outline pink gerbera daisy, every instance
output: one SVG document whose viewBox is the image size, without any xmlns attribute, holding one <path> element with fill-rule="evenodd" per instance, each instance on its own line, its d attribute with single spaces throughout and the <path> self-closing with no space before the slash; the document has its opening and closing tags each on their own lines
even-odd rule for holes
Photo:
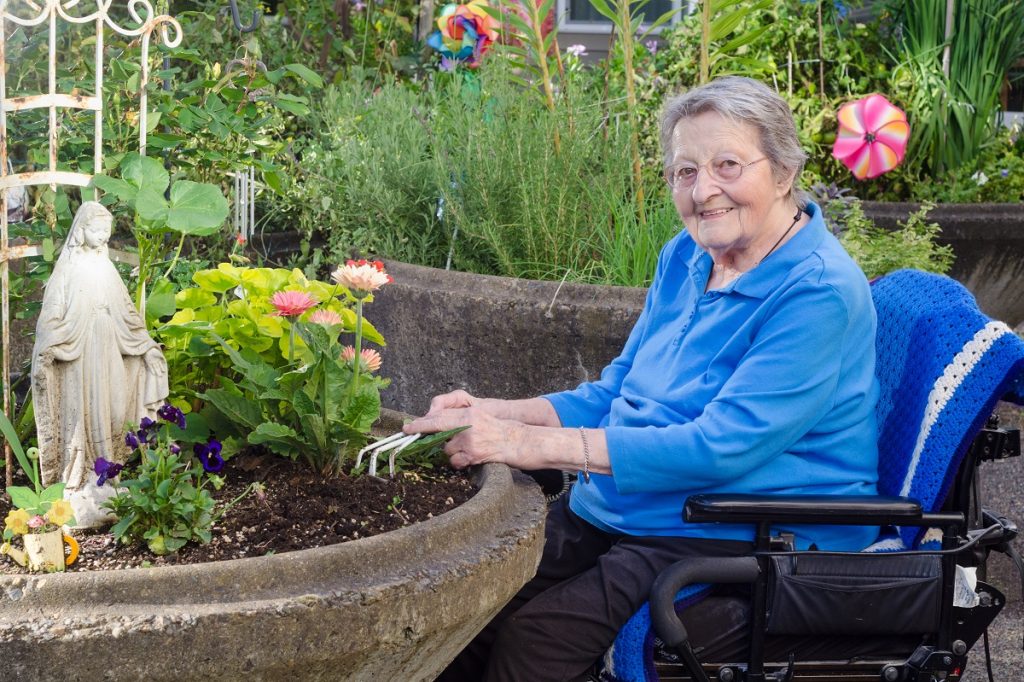
<svg viewBox="0 0 1024 682">
<path fill-rule="evenodd" d="M 274 294 L 271 299 L 272 304 L 276 310 L 275 315 L 295 318 L 299 316 L 317 304 L 317 301 L 305 292 L 299 291 L 281 291 Z"/>
<path fill-rule="evenodd" d="M 374 372 L 380 369 L 382 363 L 382 359 L 380 355 L 376 350 L 370 349 L 364 349 L 360 352 L 361 362 L 361 369 L 371 372 Z M 355 356 L 355 349 L 351 346 L 346 346 L 342 349 L 341 356 L 346 363 L 351 363 Z"/>
<path fill-rule="evenodd" d="M 310 322 L 327 326 L 334 325 L 338 325 L 342 324 L 342 318 L 334 311 L 326 309 L 320 309 L 313 312 L 308 319 Z"/>
<path fill-rule="evenodd" d="M 393 278 L 385 272 L 384 265 L 381 261 L 368 261 L 364 259 L 359 261 L 349 260 L 344 266 L 340 266 L 332 274 L 332 280 L 346 287 L 358 298 L 363 298 L 372 291 L 376 291 L 385 284 L 392 282 Z"/>
</svg>

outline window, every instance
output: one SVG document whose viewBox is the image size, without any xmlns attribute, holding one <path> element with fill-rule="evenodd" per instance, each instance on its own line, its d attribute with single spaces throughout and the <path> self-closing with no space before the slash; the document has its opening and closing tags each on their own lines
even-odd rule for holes
<svg viewBox="0 0 1024 682">
<path fill-rule="evenodd" d="M 611 24 L 609 20 L 597 12 L 588 0 L 558 0 L 556 10 L 560 19 L 559 28 L 568 32 L 589 33 L 609 33 Z M 696 0 L 651 0 L 642 10 L 646 22 L 652 22 L 670 9 L 682 7 L 684 12 L 693 12 L 697 4 Z"/>
</svg>

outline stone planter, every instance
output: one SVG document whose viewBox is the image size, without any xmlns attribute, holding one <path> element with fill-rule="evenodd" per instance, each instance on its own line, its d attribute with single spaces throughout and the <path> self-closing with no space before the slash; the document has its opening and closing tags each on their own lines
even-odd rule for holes
<svg viewBox="0 0 1024 682">
<path fill-rule="evenodd" d="M 544 500 L 533 482 L 501 465 L 488 465 L 475 473 L 480 491 L 464 505 L 432 520 L 385 534 L 338 545 L 271 556 L 198 565 L 52 575 L 0 577 L 0 643 L 5 679 L 53 680 L 53 661 L 61 661 L 61 680 L 431 680 L 534 573 L 543 543 Z"/>
<path fill-rule="evenodd" d="M 393 382 L 381 395 L 387 407 L 414 414 L 425 412 L 433 395 L 460 387 L 482 397 L 521 398 L 570 388 L 595 377 L 618 354 L 644 303 L 645 289 L 567 284 L 462 273 L 387 261 L 387 270 L 395 280 L 375 294 L 372 320 L 389 344 L 382 349 L 383 371 Z"/>
<path fill-rule="evenodd" d="M 1024 204 L 939 204 L 930 212 L 928 218 L 942 226 L 942 242 L 952 246 L 956 257 L 950 275 L 965 285 L 975 295 L 982 310 L 992 317 L 1003 320 L 1013 328 L 1024 323 Z M 883 227 L 895 227 L 898 222 L 920 207 L 916 204 L 873 202 L 863 202 L 865 213 Z"/>
</svg>

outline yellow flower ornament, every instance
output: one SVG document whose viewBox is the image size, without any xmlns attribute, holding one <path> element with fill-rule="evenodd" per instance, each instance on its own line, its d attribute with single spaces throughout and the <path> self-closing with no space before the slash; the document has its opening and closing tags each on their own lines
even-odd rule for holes
<svg viewBox="0 0 1024 682">
<path fill-rule="evenodd" d="M 53 502 L 49 510 L 45 515 L 46 519 L 51 523 L 57 526 L 62 526 L 69 523 L 73 523 L 73 509 L 68 501 L 61 499 Z"/>
<path fill-rule="evenodd" d="M 11 531 L 15 534 L 19 534 L 23 535 L 29 533 L 29 528 L 28 523 L 30 516 L 26 510 L 18 508 L 9 512 L 5 519 L 5 529 Z"/>
</svg>

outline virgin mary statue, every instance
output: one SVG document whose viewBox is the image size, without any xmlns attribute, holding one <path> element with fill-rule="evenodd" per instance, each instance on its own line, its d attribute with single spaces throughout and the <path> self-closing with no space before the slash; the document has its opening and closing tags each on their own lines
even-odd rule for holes
<svg viewBox="0 0 1024 682">
<path fill-rule="evenodd" d="M 109 257 L 107 243 L 111 233 L 112 215 L 98 202 L 84 202 L 76 213 L 69 236 L 45 289 L 32 358 L 32 386 L 39 447 L 42 484 L 65 481 L 65 497 L 71 501 L 79 526 L 96 526 L 109 519 L 109 512 L 100 508 L 101 502 L 113 493 L 113 486 L 97 487 L 94 465 L 97 458 L 123 463 L 129 453 L 124 441 L 126 423 L 138 424 L 143 416 L 153 417 L 168 394 L 167 365 L 158 344 L 148 335 L 144 322 Z"/>
</svg>

